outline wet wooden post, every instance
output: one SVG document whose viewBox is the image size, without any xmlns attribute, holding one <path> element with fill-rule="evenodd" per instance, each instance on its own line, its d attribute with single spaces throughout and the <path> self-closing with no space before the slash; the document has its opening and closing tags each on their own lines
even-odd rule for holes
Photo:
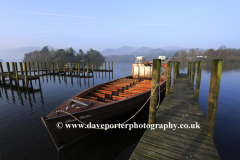
<svg viewBox="0 0 240 160">
<path fill-rule="evenodd" d="M 197 64 L 197 73 L 196 82 L 195 93 L 195 97 L 198 101 L 199 95 L 200 85 L 201 79 L 202 65 L 202 61 L 198 61 Z"/>
<path fill-rule="evenodd" d="M 188 62 L 188 79 L 190 79 L 190 62 Z"/>
<path fill-rule="evenodd" d="M 18 72 L 17 63 L 14 63 L 15 65 L 14 64 L 15 68 L 14 66 L 16 73 L 16 77 L 17 87 L 19 85 L 19 81 Z"/>
<path fill-rule="evenodd" d="M 50 61 L 49 63 L 49 70 L 51 74 L 51 70 Z"/>
<path fill-rule="evenodd" d="M 65 62 L 63 62 L 63 66 L 64 74 L 66 74 L 66 71 Z"/>
<path fill-rule="evenodd" d="M 106 61 L 105 63 L 105 72 L 106 70 Z"/>
<path fill-rule="evenodd" d="M 15 72 L 15 66 L 14 62 L 10 63 L 12 64 L 12 72 Z"/>
<path fill-rule="evenodd" d="M 45 73 L 47 73 L 47 66 L 46 62 L 43 63 L 45 63 L 44 67 L 45 65 Z"/>
<path fill-rule="evenodd" d="M 39 66 L 38 62 L 36 62 L 37 72 L 38 77 L 39 75 Z M 41 64 L 41 66 L 42 66 L 42 65 Z"/>
<path fill-rule="evenodd" d="M 112 72 L 113 70 L 113 61 L 112 63 Z"/>
<path fill-rule="evenodd" d="M 24 77 L 25 81 L 26 87 L 28 87 L 27 78 L 27 67 L 26 62 L 22 63 L 24 64 L 24 73 L 25 79 Z"/>
<path fill-rule="evenodd" d="M 173 86 L 175 83 L 176 76 L 177 70 L 177 62 L 173 62 L 173 81 L 172 79 Z"/>
<path fill-rule="evenodd" d="M 213 137 L 214 135 L 215 124 L 216 118 L 217 106 L 219 91 L 221 78 L 223 61 L 222 59 L 213 59 L 212 62 L 211 76 L 209 92 L 207 110 L 206 126 L 205 133 L 208 135 L 206 136 Z"/>
<path fill-rule="evenodd" d="M 178 69 L 177 72 L 178 70 L 177 75 L 179 74 L 180 66 L 180 62 L 176 63 L 178 64 Z"/>
<path fill-rule="evenodd" d="M 29 76 L 31 76 L 31 67 L 30 62 L 28 62 L 28 66 Z"/>
<path fill-rule="evenodd" d="M 23 69 L 22 62 L 19 62 L 20 72 L 21 75 L 23 75 Z"/>
<path fill-rule="evenodd" d="M 195 75 L 196 66 L 196 62 L 193 62 L 193 64 L 192 69 L 193 67 L 192 76 L 191 85 L 193 86 L 194 85 Z"/>
<path fill-rule="evenodd" d="M 110 70 L 110 62 L 108 62 L 109 72 Z"/>
<path fill-rule="evenodd" d="M 42 62 L 40 62 L 40 68 L 42 72 L 43 75 L 43 71 Z"/>
<path fill-rule="evenodd" d="M 170 90 L 171 78 L 172 63 L 172 61 L 168 61 L 167 72 L 167 76 L 166 89 L 166 95 L 168 95 Z"/>
<path fill-rule="evenodd" d="M 192 69 L 193 63 L 194 62 L 190 62 L 189 68 L 190 66 L 189 71 L 189 75 L 188 79 L 191 80 Z"/>
<path fill-rule="evenodd" d="M 57 62 L 57 66 L 58 74 L 60 73 L 59 62 Z"/>
<path fill-rule="evenodd" d="M 54 71 L 54 62 L 52 62 L 52 70 L 53 74 L 55 74 Z"/>
<path fill-rule="evenodd" d="M 161 60 L 159 59 L 153 59 L 153 67 L 152 71 L 153 70 L 151 86 L 151 95 L 152 95 L 150 99 L 149 112 L 149 118 L 148 123 L 151 124 L 155 123 L 156 117 L 156 113 L 157 109 L 156 108 L 158 103 L 158 99 L 160 92 L 159 94 L 159 90 L 158 87 L 160 86 L 156 84 L 159 84 L 160 70 L 161 64 Z"/>
<path fill-rule="evenodd" d="M 35 77 L 35 69 L 34 62 L 32 62 L 32 66 L 33 70 L 34 73 L 33 73 Z"/>
<path fill-rule="evenodd" d="M 72 65 L 70 61 L 69 64 L 70 73 L 72 76 Z"/>
<path fill-rule="evenodd" d="M 83 62 L 82 66 L 83 64 L 83 71 L 85 77 L 85 63 Z"/>
<path fill-rule="evenodd" d="M 3 71 L 2 62 L 0 62 L 0 68 L 1 74 L 1 78 L 3 82 L 4 85 L 5 83 L 5 77 L 3 75 Z"/>
<path fill-rule="evenodd" d="M 7 72 L 8 72 L 9 82 L 11 82 L 11 80 L 10 69 L 9 62 L 6 62 Z"/>
<path fill-rule="evenodd" d="M 88 75 L 89 67 L 89 63 L 87 61 L 87 77 Z"/>
</svg>

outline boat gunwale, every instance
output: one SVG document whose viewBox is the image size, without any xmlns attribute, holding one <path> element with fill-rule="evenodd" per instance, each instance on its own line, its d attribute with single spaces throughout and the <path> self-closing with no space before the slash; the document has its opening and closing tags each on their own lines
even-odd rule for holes
<svg viewBox="0 0 240 160">
<path fill-rule="evenodd" d="M 104 107 L 108 107 L 106 106 L 112 105 L 118 103 L 120 103 L 131 98 L 135 98 L 146 93 L 147 92 L 151 91 L 151 89 L 148 90 L 139 94 L 137 94 L 131 97 L 127 97 L 124 99 L 113 102 L 108 103 L 104 103 L 105 105 L 90 109 L 77 112 L 71 113 L 71 115 L 76 115 L 74 114 L 82 113 L 93 110 L 98 109 Z M 68 116 L 70 115 L 68 114 L 64 115 L 62 115 L 57 117 L 47 118 L 47 116 L 45 120 L 50 120 L 63 117 Z M 81 93 L 87 91 L 85 90 L 79 93 L 72 97 L 76 97 L 81 94 Z M 86 90 L 88 90 L 92 89 L 98 86 L 98 85 L 91 87 Z M 161 83 L 160 84 L 160 85 L 164 83 L 165 82 L 167 81 L 165 80 Z M 122 79 L 124 78 L 118 78 L 120 79 L 112 80 L 115 81 L 121 79 Z M 106 84 L 104 83 L 100 83 L 102 84 L 98 84 L 101 85 Z M 107 81 L 109 82 L 105 82 L 107 83 L 112 82 L 112 81 Z M 166 87 L 163 89 L 164 90 Z M 161 89 L 160 92 L 161 94 Z M 136 79 L 135 77 L 134 79 Z M 102 103 L 104 102 L 100 102 Z"/>
</svg>

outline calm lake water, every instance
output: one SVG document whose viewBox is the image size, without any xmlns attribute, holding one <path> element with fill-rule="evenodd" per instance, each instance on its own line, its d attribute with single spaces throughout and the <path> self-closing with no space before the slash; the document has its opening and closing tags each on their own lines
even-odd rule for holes
<svg viewBox="0 0 240 160">
<path fill-rule="evenodd" d="M 117 159 L 121 160 L 128 159 L 138 142 L 144 132 L 143 128 L 129 131 L 125 129 L 117 129 L 105 131 L 99 131 L 86 138 L 66 152 L 62 153 L 58 152 L 51 138 L 40 117 L 46 115 L 69 98 L 86 89 L 93 86 L 110 80 L 119 78 L 125 75 L 131 75 L 131 63 L 114 63 L 113 73 L 103 73 L 96 72 L 93 74 L 94 78 L 80 78 L 67 76 L 49 75 L 40 77 L 41 90 L 39 86 L 38 80 L 31 82 L 34 90 L 22 88 L 22 83 L 20 83 L 20 88 L 0 85 L 0 160 L 7 160 L 24 159 L 29 160 L 36 159 L 43 160 L 41 159 L 52 160 L 57 159 L 61 160 L 70 159 L 72 160 L 77 159 L 104 159 Z M 240 64 L 236 63 L 224 63 L 219 96 L 215 131 L 214 140 L 221 159 L 240 159 L 240 91 Z M 200 91 L 199 100 L 203 112 L 206 119 L 208 95 L 210 82 L 211 63 L 203 63 L 203 67 Z M 148 109 L 146 106 L 136 117 L 128 123 L 146 123 L 148 118 Z M 187 63 L 181 63 L 180 72 L 187 73 Z M 131 115 L 126 115 L 127 120 Z"/>
</svg>

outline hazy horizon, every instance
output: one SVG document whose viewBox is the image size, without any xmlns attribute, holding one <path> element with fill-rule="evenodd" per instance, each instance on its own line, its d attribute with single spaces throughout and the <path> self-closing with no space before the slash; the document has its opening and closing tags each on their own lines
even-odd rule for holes
<svg viewBox="0 0 240 160">
<path fill-rule="evenodd" d="M 0 49 L 36 46 L 41 48 L 49 44 L 55 48 L 65 48 L 72 47 L 76 50 L 81 48 L 82 50 L 86 51 L 92 48 L 99 51 L 106 49 L 115 49 L 125 45 L 137 48 L 143 47 L 158 48 L 165 47 L 171 45 L 187 48 L 210 48 L 217 49 L 224 44 L 229 48 L 239 48 L 239 42 L 238 38 L 240 34 L 238 17 L 239 13 L 238 7 L 240 3 L 239 1 L 224 2 L 215 0 L 211 1 L 150 1 L 114 1 L 78 1 L 70 2 L 48 1 L 28 1 L 24 0 L 20 3 L 12 0 L 1 1 L 0 10 L 1 27 L 0 28 Z"/>
</svg>

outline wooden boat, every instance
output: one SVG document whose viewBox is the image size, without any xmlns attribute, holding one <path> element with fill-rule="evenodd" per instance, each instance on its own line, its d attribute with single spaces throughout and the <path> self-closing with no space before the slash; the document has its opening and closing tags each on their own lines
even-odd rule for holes
<svg viewBox="0 0 240 160">
<path fill-rule="evenodd" d="M 96 131 L 96 129 L 88 129 L 84 128 L 82 129 L 64 128 L 65 124 L 79 124 L 79 122 L 71 116 L 72 115 L 77 118 L 81 121 L 87 124 L 91 121 L 91 124 L 117 124 L 126 121 L 121 119 L 122 116 L 129 113 L 134 113 L 138 111 L 150 96 L 151 88 L 152 64 L 151 62 L 146 62 L 144 63 L 136 63 L 132 65 L 132 76 L 127 77 L 114 80 L 94 86 L 81 92 L 78 94 L 72 97 L 70 101 L 68 100 L 66 101 L 42 119 L 52 138 L 58 150 L 61 150 L 72 144 L 74 142 L 78 141 Z M 164 91 L 166 86 L 167 68 L 167 64 L 161 64 L 160 82 L 160 90 Z M 70 115 L 66 113 L 58 112 L 61 110 L 70 113 Z M 63 127 L 59 130 L 59 121 Z"/>
</svg>

